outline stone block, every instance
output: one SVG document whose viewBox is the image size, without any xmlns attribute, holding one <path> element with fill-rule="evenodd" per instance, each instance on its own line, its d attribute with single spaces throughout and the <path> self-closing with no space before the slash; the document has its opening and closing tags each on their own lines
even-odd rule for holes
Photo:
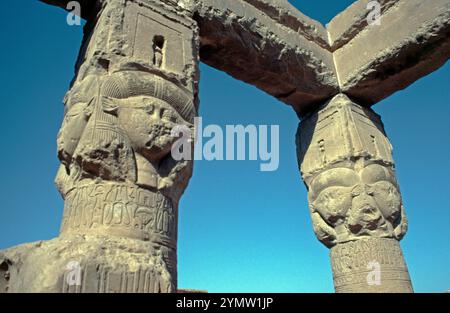
<svg viewBox="0 0 450 313">
<path fill-rule="evenodd" d="M 370 105 L 375 104 L 395 92 L 405 88 L 417 80 L 443 66 L 450 56 L 450 2 L 446 0 L 425 1 L 421 0 L 400 0 L 381 15 L 381 24 L 369 26 L 364 28 L 346 44 L 334 52 L 334 58 L 341 88 L 343 92 L 357 100 L 361 104 Z"/>
</svg>

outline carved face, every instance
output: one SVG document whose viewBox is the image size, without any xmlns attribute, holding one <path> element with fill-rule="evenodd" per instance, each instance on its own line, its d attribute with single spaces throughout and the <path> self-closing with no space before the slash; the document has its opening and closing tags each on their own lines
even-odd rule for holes
<svg viewBox="0 0 450 313">
<path fill-rule="evenodd" d="M 359 171 L 348 168 L 336 168 L 328 170 L 315 177 L 310 186 L 310 200 L 312 213 L 318 213 L 326 223 L 335 229 L 338 237 L 357 236 L 368 234 L 372 235 L 376 234 L 390 236 L 394 236 L 394 230 L 398 225 L 402 210 L 402 202 L 395 177 L 392 171 L 380 165 L 370 165 Z"/>
<path fill-rule="evenodd" d="M 169 154 L 172 146 L 176 138 L 170 135 L 172 130 L 176 125 L 187 124 L 174 109 L 167 103 L 158 99 L 150 97 L 135 97 L 124 100 L 120 100 L 118 111 L 119 126 L 123 129 L 128 136 L 134 150 L 150 160 L 159 160 Z"/>
<path fill-rule="evenodd" d="M 59 157 L 63 163 L 71 159 L 75 151 L 88 122 L 89 118 L 91 114 L 90 103 L 85 103 L 80 102 L 72 104 L 67 104 L 66 107 L 65 114 L 62 126 L 59 132 L 57 141 L 58 147 L 58 153 Z"/>
</svg>

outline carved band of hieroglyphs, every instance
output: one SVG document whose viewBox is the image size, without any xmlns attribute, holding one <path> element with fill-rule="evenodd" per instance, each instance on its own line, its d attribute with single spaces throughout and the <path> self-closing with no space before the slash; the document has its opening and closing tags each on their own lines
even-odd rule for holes
<svg viewBox="0 0 450 313">
<path fill-rule="evenodd" d="M 163 277 L 168 275 L 155 268 L 141 268 L 134 272 L 123 270 L 114 270 L 108 267 L 101 265 L 89 264 L 84 266 L 80 270 L 80 279 L 78 283 L 70 284 L 70 280 L 67 273 L 63 276 L 62 287 L 62 293 L 169 293 L 174 291 L 174 287 L 170 281 L 169 277 Z"/>
<path fill-rule="evenodd" d="M 398 241 L 394 239 L 382 238 L 374 238 L 370 239 L 363 239 L 337 245 L 331 249 L 331 256 L 333 275 L 336 292 L 374 291 L 381 290 L 385 292 L 389 291 L 394 292 L 412 292 L 411 282 L 407 267 Z M 371 284 L 370 279 L 370 273 L 375 270 L 379 270 L 379 282 Z M 373 264 L 378 265 L 373 268 Z"/>
<path fill-rule="evenodd" d="M 102 231 L 109 234 L 157 242 L 167 246 L 175 247 L 177 231 L 177 210 L 170 199 L 158 192 L 154 192 L 131 185 L 115 183 L 92 183 L 85 185 L 79 186 L 70 192 L 66 197 L 64 215 L 61 230 L 62 235 L 69 233 L 82 233 L 94 230 L 96 234 Z"/>
</svg>

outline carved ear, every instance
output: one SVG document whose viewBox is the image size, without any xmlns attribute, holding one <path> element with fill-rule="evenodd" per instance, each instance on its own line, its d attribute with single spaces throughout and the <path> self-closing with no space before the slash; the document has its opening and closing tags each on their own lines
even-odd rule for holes
<svg viewBox="0 0 450 313">
<path fill-rule="evenodd" d="M 313 228 L 317 238 L 325 245 L 330 248 L 334 246 L 336 244 L 337 236 L 335 229 L 328 224 L 326 222 L 318 213 L 312 213 L 311 217 L 312 219 Z"/>
<path fill-rule="evenodd" d="M 85 115 L 89 118 L 92 115 L 95 101 L 96 99 L 96 97 L 93 97 L 88 103 L 84 110 Z"/>
<path fill-rule="evenodd" d="M 317 211 L 316 207 L 314 205 L 311 201 L 307 201 L 309 202 L 308 205 L 311 213 L 316 213 Z"/>
<path fill-rule="evenodd" d="M 408 229 L 408 221 L 405 212 L 404 206 L 402 204 L 401 207 L 401 213 L 400 220 L 399 224 L 395 227 L 394 231 L 395 237 L 399 240 L 401 240 L 405 235 Z"/>
<path fill-rule="evenodd" d="M 120 100 L 109 98 L 111 97 L 107 97 L 103 96 L 105 97 L 101 97 L 101 105 L 104 112 L 116 115 L 118 110 L 119 105 L 118 101 Z"/>
</svg>

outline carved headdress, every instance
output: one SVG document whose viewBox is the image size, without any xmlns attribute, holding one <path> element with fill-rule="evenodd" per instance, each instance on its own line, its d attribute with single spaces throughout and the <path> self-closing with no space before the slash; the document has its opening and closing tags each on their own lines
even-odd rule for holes
<svg viewBox="0 0 450 313">
<path fill-rule="evenodd" d="M 148 96 L 157 98 L 166 102 L 177 111 L 184 120 L 192 124 L 196 115 L 196 109 L 193 98 L 188 93 L 183 91 L 180 87 L 169 81 L 152 74 L 132 71 L 118 72 L 113 74 L 106 78 L 102 85 L 101 95 L 104 96 L 119 99 L 124 99 L 136 96 Z"/>
<path fill-rule="evenodd" d="M 394 170 L 394 162 L 392 156 L 392 147 L 387 139 L 382 122 L 379 116 L 370 109 L 354 104 L 345 94 L 339 94 L 317 111 L 304 119 L 300 124 L 297 136 L 297 149 L 301 171 L 304 180 L 308 186 L 316 175 L 326 169 L 342 166 L 352 168 L 358 159 L 366 165 L 376 163 Z"/>
</svg>

